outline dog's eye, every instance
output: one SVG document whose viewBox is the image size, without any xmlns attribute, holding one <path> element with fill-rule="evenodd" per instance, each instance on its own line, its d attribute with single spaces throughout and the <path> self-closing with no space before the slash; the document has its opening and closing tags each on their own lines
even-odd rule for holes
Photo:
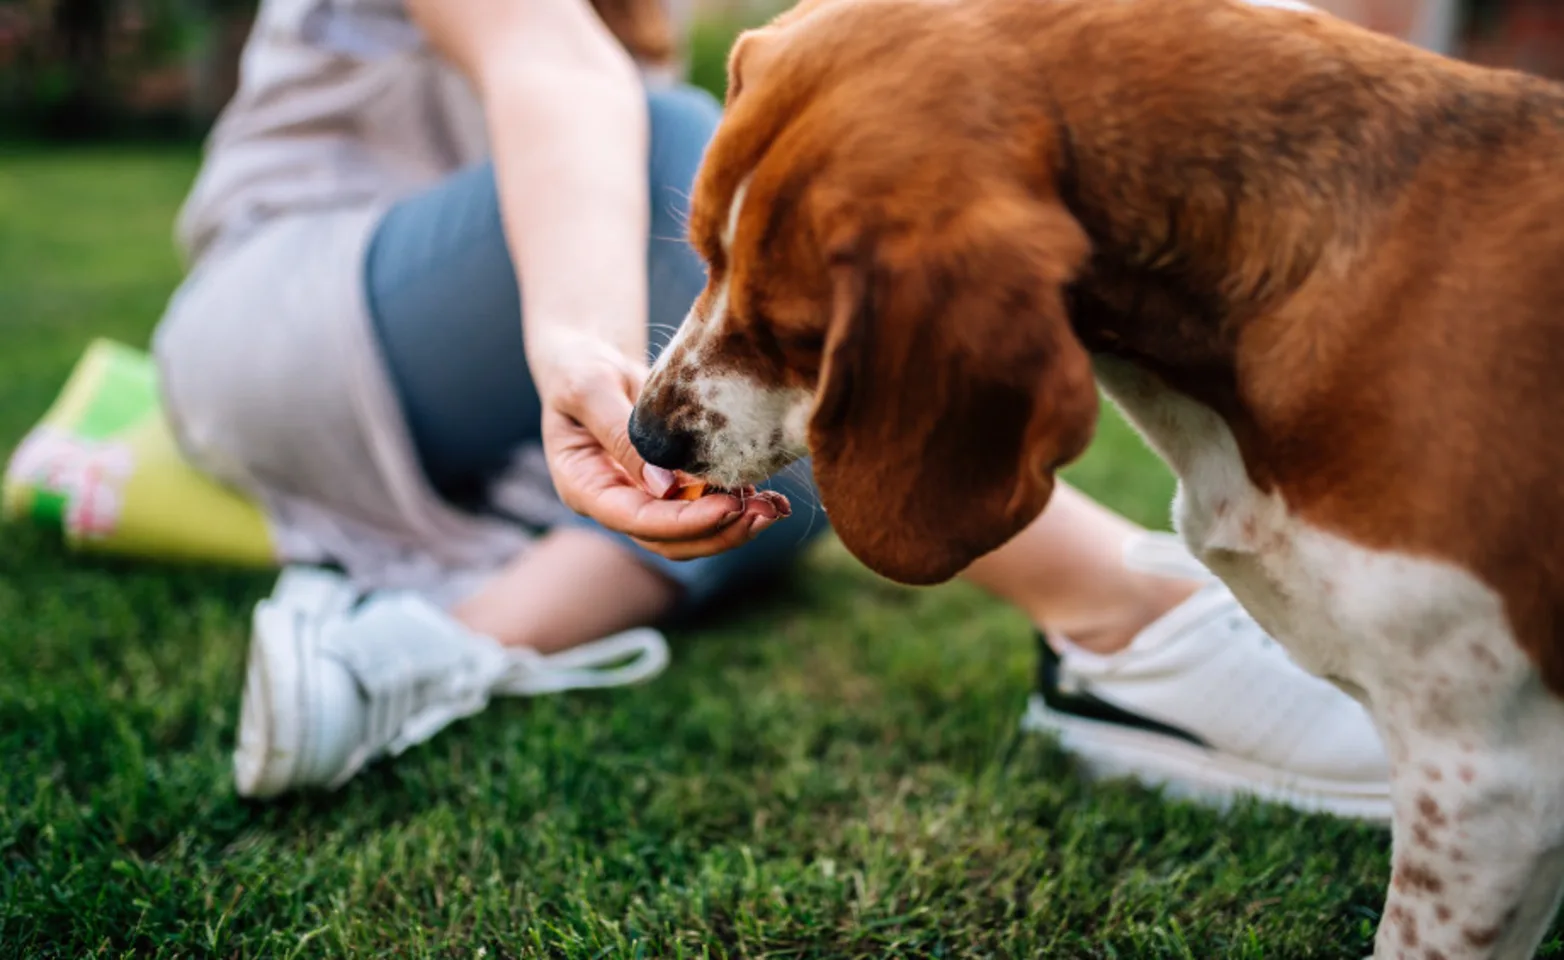
<svg viewBox="0 0 1564 960">
<path fill-rule="evenodd" d="M 775 341 L 782 364 L 793 371 L 807 376 L 818 370 L 823 351 L 823 334 L 803 331 L 778 331 Z"/>
<path fill-rule="evenodd" d="M 823 332 L 809 331 L 797 331 L 793 332 L 781 332 L 777 338 L 785 351 L 799 355 L 812 356 L 817 355 L 823 350 L 824 336 Z"/>
</svg>

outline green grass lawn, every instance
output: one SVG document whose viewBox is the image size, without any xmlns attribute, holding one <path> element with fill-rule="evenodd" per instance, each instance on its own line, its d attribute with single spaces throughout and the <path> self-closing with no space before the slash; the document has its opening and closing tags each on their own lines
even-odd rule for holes
<svg viewBox="0 0 1564 960">
<path fill-rule="evenodd" d="M 1032 665 L 1026 623 L 964 586 L 912 592 L 878 582 L 828 542 L 778 592 L 674 637 L 675 663 L 655 684 L 633 690 L 502 703 L 332 795 L 257 806 L 235 798 L 229 772 L 250 606 L 270 587 L 267 577 L 75 558 L 42 533 L 0 528 L 0 951 L 5 956 L 966 957 L 1359 957 L 1368 952 L 1388 868 L 1384 833 L 1254 805 L 1220 816 L 1126 785 L 1087 785 L 1053 744 L 1015 732 Z M 0 153 L 0 453 L 6 453 L 44 409 L 89 338 L 108 334 L 142 346 L 178 274 L 169 223 L 195 166 L 190 151 Z M 1165 523 L 1169 475 L 1110 414 L 1092 453 L 1071 475 L 1090 492 L 1147 524 Z"/>
</svg>

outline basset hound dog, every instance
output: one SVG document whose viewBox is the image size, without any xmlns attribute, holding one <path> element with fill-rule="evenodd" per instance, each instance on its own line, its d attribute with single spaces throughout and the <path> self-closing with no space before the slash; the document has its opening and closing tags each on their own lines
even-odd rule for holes
<svg viewBox="0 0 1564 960">
<path fill-rule="evenodd" d="M 1528 958 L 1552 921 L 1564 882 L 1564 332 L 1564 88 L 1535 78 L 1457 63 L 1288 2 L 1255 7 L 1235 0 L 808 0 L 734 45 L 726 112 L 696 182 L 689 234 L 710 267 L 708 286 L 650 373 L 630 425 L 646 459 L 730 487 L 760 481 L 793 460 L 811 455 L 824 506 L 843 544 L 873 570 L 907 584 L 942 582 L 1017 533 L 1046 507 L 1058 468 L 1080 454 L 1094 432 L 1099 383 L 1179 476 L 1175 523 L 1186 543 L 1302 665 L 1354 694 L 1372 712 L 1392 762 L 1392 879 L 1376 943 L 1376 957 Z"/>
</svg>

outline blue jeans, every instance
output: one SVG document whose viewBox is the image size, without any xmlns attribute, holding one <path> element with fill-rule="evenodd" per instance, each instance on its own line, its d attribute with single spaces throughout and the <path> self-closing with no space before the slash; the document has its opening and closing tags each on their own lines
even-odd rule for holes
<svg viewBox="0 0 1564 960">
<path fill-rule="evenodd" d="M 502 229 L 492 167 L 487 164 L 457 173 L 391 208 L 377 227 L 366 257 L 366 289 L 373 323 L 423 469 L 436 490 L 452 502 L 481 509 L 482 490 L 509 462 L 518 446 L 540 440 L 542 405 L 526 365 L 518 284 Z M 649 94 L 651 215 L 648 260 L 650 340 L 654 356 L 681 321 L 705 283 L 704 265 L 683 238 L 693 178 L 721 113 L 717 102 L 698 88 L 682 87 Z M 682 588 L 682 608 L 689 609 L 782 567 L 827 526 L 822 515 L 808 506 L 819 502 L 806 463 L 786 470 L 768 484 L 804 508 L 748 544 L 722 555 L 684 562 L 668 561 L 583 517 L 576 522 L 611 538 Z"/>
</svg>

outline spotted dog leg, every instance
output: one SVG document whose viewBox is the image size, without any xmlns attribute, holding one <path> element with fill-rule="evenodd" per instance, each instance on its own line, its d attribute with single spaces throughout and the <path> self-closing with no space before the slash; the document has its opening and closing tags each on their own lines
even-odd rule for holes
<svg viewBox="0 0 1564 960">
<path fill-rule="evenodd" d="M 1554 916 L 1564 884 L 1564 705 L 1546 691 L 1507 637 L 1505 645 L 1484 645 L 1464 674 L 1431 671 L 1376 710 L 1394 765 L 1391 784 L 1394 806 L 1392 881 L 1375 947 L 1375 960 L 1490 960 L 1530 959 Z"/>
</svg>

